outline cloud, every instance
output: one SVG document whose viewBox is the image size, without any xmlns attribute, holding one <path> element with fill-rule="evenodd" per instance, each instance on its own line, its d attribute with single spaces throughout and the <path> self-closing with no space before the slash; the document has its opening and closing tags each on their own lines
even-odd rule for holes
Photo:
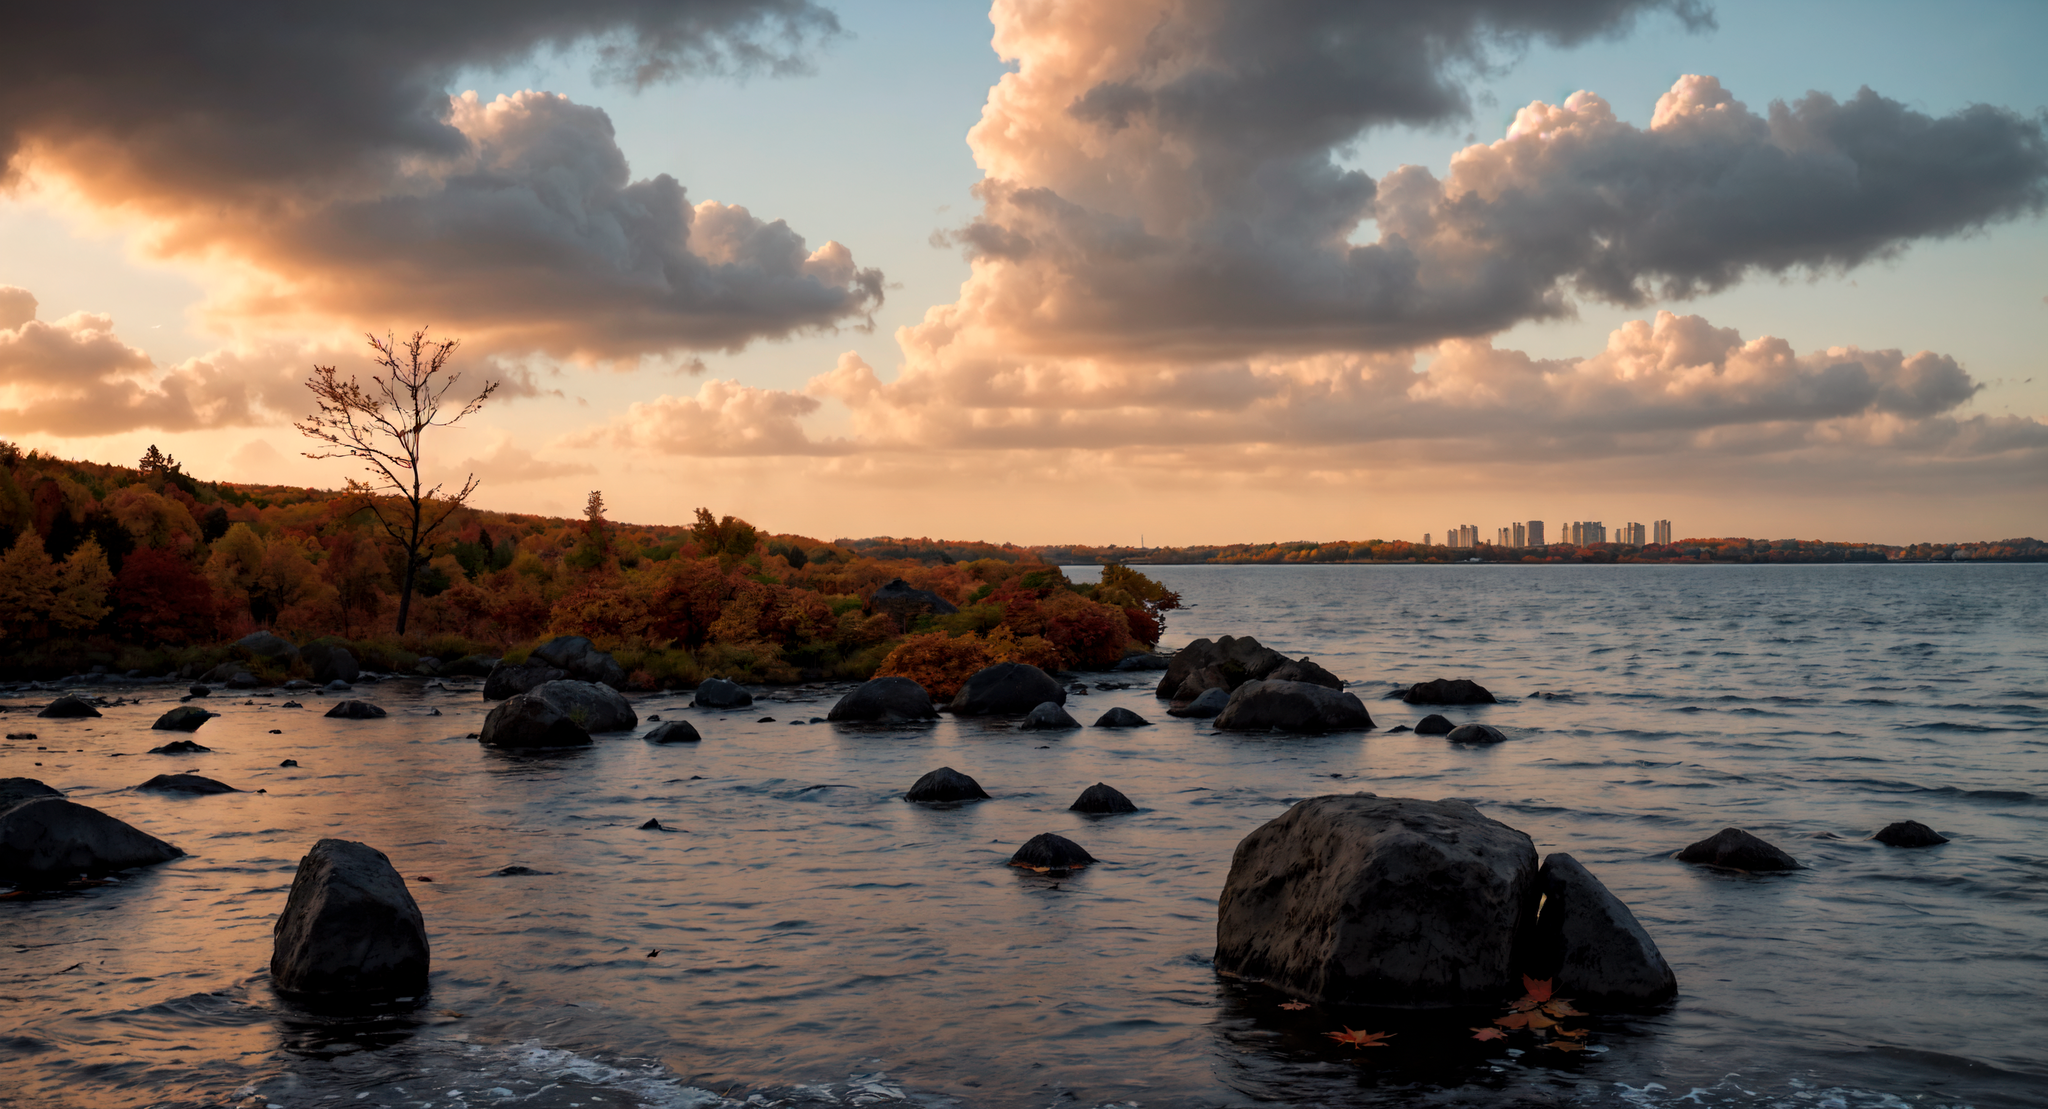
<svg viewBox="0 0 2048 1109">
<path fill-rule="evenodd" d="M 404 6 L 386 2 L 333 7 L 202 4 L 171 11 L 138 2 L 119 15 L 49 5 L 23 16 L 0 45 L 0 173 L 61 180 L 90 204 L 152 220 L 153 249 L 161 255 L 227 262 L 249 279 L 213 309 L 280 327 L 308 321 L 384 327 L 388 320 L 427 321 L 494 351 L 629 361 L 682 349 L 735 349 L 754 339 L 863 322 L 882 299 L 883 278 L 834 241 L 815 248 L 780 221 L 762 221 L 742 207 L 695 201 L 667 174 L 634 180 L 603 111 L 533 91 L 485 102 L 446 91 L 465 67 L 504 66 L 539 52 L 591 46 L 601 75 L 639 86 L 685 72 L 799 69 L 813 43 L 838 32 L 831 14 L 803 0 L 714 0 L 686 5 L 630 0 L 561 5 L 521 1 Z"/>
<path fill-rule="evenodd" d="M 485 483 L 494 485 L 528 483 L 596 473 L 596 468 L 586 463 L 547 461 L 516 445 L 511 436 L 500 437 L 493 450 L 481 457 L 471 456 L 454 465 L 451 470 L 465 474 L 472 474 Z"/>
<path fill-rule="evenodd" d="M 695 397 L 667 395 L 631 405 L 626 415 L 606 426 L 568 438 L 567 446 L 609 446 L 654 454 L 705 457 L 817 455 L 843 453 L 848 445 L 838 441 L 814 442 L 798 422 L 818 409 L 820 401 L 800 393 L 745 386 L 736 381 L 715 379 L 704 382 Z"/>
<path fill-rule="evenodd" d="M 1379 179 L 1342 163 L 1350 145 L 1381 126 L 1446 122 L 1469 109 L 1460 82 L 1502 48 L 1536 35 L 1566 42 L 1623 29 L 1644 5 L 1272 5 L 1243 0 L 1165 0 L 1109 6 L 1071 2 L 997 4 L 995 47 L 1018 67 L 995 87 L 969 142 L 983 171 L 980 216 L 955 234 L 975 265 L 958 305 L 925 324 L 932 331 L 990 327 L 1029 351 L 1199 359 L 1280 350 L 1386 350 L 1496 332 L 1525 320 L 1569 315 L 1575 295 L 1633 305 L 1720 288 L 1751 273 L 1850 266 L 1924 237 L 1952 235 L 2041 209 L 2048 200 L 2048 143 L 2040 120 L 1981 105 L 1937 119 L 1865 90 L 1845 102 L 1817 93 L 1754 115 L 1707 77 L 1684 77 L 1660 102 L 1650 128 L 1627 125 L 1591 93 L 1523 109 L 1505 138 L 1460 152 L 1445 178 L 1404 166 Z"/>
</svg>

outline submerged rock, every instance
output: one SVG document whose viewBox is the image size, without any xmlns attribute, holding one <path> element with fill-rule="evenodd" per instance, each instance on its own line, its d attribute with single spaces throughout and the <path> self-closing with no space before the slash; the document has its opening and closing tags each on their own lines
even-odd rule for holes
<svg viewBox="0 0 2048 1109">
<path fill-rule="evenodd" d="M 1553 980 L 1556 995 L 1567 996 L 1583 1004 L 1608 1007 L 1634 1007 L 1661 1004 L 1677 994 L 1675 974 L 1633 912 L 1569 854 L 1555 853 L 1546 858 L 1536 881 L 1542 904 L 1524 948 L 1527 972 L 1533 978 Z"/>
<path fill-rule="evenodd" d="M 145 791 L 207 795 L 240 791 L 216 780 L 197 775 L 180 773 L 176 774 L 160 774 L 133 788 Z"/>
<path fill-rule="evenodd" d="M 402 877 L 383 853 L 358 842 L 332 838 L 319 840 L 299 864 L 285 906 L 276 923 L 271 968 L 272 984 L 283 993 L 329 999 L 369 999 L 423 994 L 429 985 L 430 951 L 423 918 Z"/>
<path fill-rule="evenodd" d="M 525 695 L 546 703 L 589 733 L 598 733 L 634 729 L 639 723 L 637 715 L 630 703 L 618 690 L 602 684 L 573 679 L 559 679 L 538 685 Z"/>
<path fill-rule="evenodd" d="M 702 682 L 695 691 L 694 700 L 698 707 L 725 709 L 752 706 L 754 697 L 738 684 L 724 678 L 711 678 Z"/>
<path fill-rule="evenodd" d="M 1907 820 L 1888 825 L 1874 834 L 1871 838 L 1887 846 L 1905 848 L 1918 848 L 1939 845 L 1950 841 L 1929 827 L 1916 821 Z"/>
<path fill-rule="evenodd" d="M 1215 726 L 1221 730 L 1277 731 L 1308 734 L 1373 728 L 1372 720 L 1356 694 L 1301 682 L 1268 680 L 1247 682 L 1232 693 L 1228 704 L 1215 719 Z"/>
<path fill-rule="evenodd" d="M 687 721 L 671 721 L 663 723 L 652 729 L 643 737 L 646 742 L 660 744 L 701 742 L 701 737 L 697 729 Z"/>
<path fill-rule="evenodd" d="M 201 698 L 210 696 L 211 688 L 204 684 L 194 684 L 188 688 L 188 696 L 195 698 Z"/>
<path fill-rule="evenodd" d="M 103 716 L 90 702 L 76 695 L 68 694 L 54 700 L 36 715 L 40 718 L 95 718 Z"/>
<path fill-rule="evenodd" d="M 94 877 L 165 861 L 185 854 L 182 850 L 96 809 L 58 797 L 37 797 L 19 802 L 0 813 L 0 881 L 31 887 L 60 885 L 83 876 Z"/>
<path fill-rule="evenodd" d="M 525 693 L 546 682 L 571 677 L 567 670 L 542 662 L 530 660 L 519 664 L 508 664 L 501 660 L 487 674 L 482 696 L 487 700 L 504 700 L 516 695 Z"/>
<path fill-rule="evenodd" d="M 1501 730 L 1489 725 L 1473 723 L 1468 723 L 1459 726 L 1449 732 L 1446 737 L 1449 742 L 1465 744 L 1492 744 L 1505 741 L 1507 737 Z"/>
<path fill-rule="evenodd" d="M 1070 807 L 1070 811 L 1092 814 L 1118 814 L 1134 812 L 1138 809 L 1123 793 L 1099 781 L 1085 790 Z"/>
<path fill-rule="evenodd" d="M 269 631 L 259 630 L 241 638 L 235 645 L 255 656 L 286 665 L 302 657 L 300 650 L 289 641 Z"/>
<path fill-rule="evenodd" d="M 1058 703 L 1047 701 L 1032 708 L 1018 725 L 1019 730 L 1070 730 L 1079 728 L 1080 724 Z"/>
<path fill-rule="evenodd" d="M 203 753 L 210 753 L 211 749 L 190 740 L 175 740 L 151 749 L 147 753 L 153 754 L 174 755 Z"/>
<path fill-rule="evenodd" d="M 1052 833 L 1040 833 L 1029 840 L 1017 850 L 1009 861 L 1010 866 L 1038 870 L 1064 871 L 1086 866 L 1098 861 L 1084 849 L 1072 841 Z"/>
<path fill-rule="evenodd" d="M 214 715 L 201 708 L 190 706 L 180 706 L 165 713 L 152 724 L 152 730 L 164 730 L 194 732 Z"/>
<path fill-rule="evenodd" d="M 937 715 L 928 692 L 917 681 L 901 676 L 885 676 L 869 680 L 843 696 L 828 713 L 827 719 L 834 722 L 903 723 L 936 719 Z"/>
<path fill-rule="evenodd" d="M 1429 714 L 1416 723 L 1413 729 L 1416 734 L 1425 735 L 1447 735 L 1454 731 L 1457 725 L 1445 717 L 1439 714 Z"/>
<path fill-rule="evenodd" d="M 950 704 L 950 711 L 957 716 L 1025 714 L 1046 701 L 1064 705 L 1068 695 L 1057 681 L 1036 666 L 1014 662 L 1001 662 L 985 668 L 970 676 Z"/>
<path fill-rule="evenodd" d="M 331 718 L 356 719 L 373 719 L 386 717 L 387 713 L 382 707 L 372 703 L 358 700 L 346 700 L 336 703 L 324 716 Z"/>
<path fill-rule="evenodd" d="M 1215 967 L 1225 974 L 1267 982 L 1297 996 L 1328 1004 L 1442 1007 L 1493 1003 L 1519 985 L 1513 962 L 1517 935 L 1535 919 L 1537 856 L 1529 836 L 1483 816 L 1469 803 L 1356 795 L 1309 798 L 1256 830 L 1237 846 L 1219 904 Z"/>
<path fill-rule="evenodd" d="M 1413 684 L 1401 698 L 1411 704 L 1439 704 L 1458 705 L 1488 703 L 1496 703 L 1495 697 L 1483 687 L 1467 679 L 1437 679 L 1429 682 Z"/>
<path fill-rule="evenodd" d="M 1265 676 L 1270 680 L 1300 681 L 1333 689 L 1342 689 L 1344 683 L 1324 668 L 1307 658 L 1303 658 L 1284 664 Z"/>
<path fill-rule="evenodd" d="M 1128 708 L 1113 707 L 1095 721 L 1094 728 L 1131 728 L 1152 726 L 1150 722 Z"/>
<path fill-rule="evenodd" d="M 302 656 L 311 669 L 315 682 L 321 685 L 336 681 L 355 682 L 361 675 L 360 665 L 351 652 L 338 644 L 316 642 L 303 648 Z"/>
<path fill-rule="evenodd" d="M 1213 688 L 1204 691 L 1192 700 L 1169 708 L 1168 714 L 1176 717 L 1198 719 L 1210 719 L 1220 714 L 1228 704 L 1231 696 L 1229 692 L 1220 688 Z"/>
<path fill-rule="evenodd" d="M 627 675 L 611 654 L 598 650 L 587 637 L 571 635 L 555 637 L 534 650 L 528 660 L 561 669 L 567 677 L 620 689 L 626 685 Z"/>
<path fill-rule="evenodd" d="M 1676 853 L 1675 858 L 1682 861 L 1753 872 L 1787 871 L 1801 869 L 1796 860 L 1780 849 L 1743 830 L 1730 827 L 1704 840 L 1692 844 Z"/>
<path fill-rule="evenodd" d="M 556 748 L 588 745 L 592 742 L 589 733 L 545 702 L 522 693 L 514 695 L 492 709 L 478 734 L 480 743 L 496 747 L 521 749 Z"/>
<path fill-rule="evenodd" d="M 47 797 L 64 797 L 62 792 L 36 779 L 23 777 L 0 778 L 0 812 L 4 812 L 15 805 L 31 800 Z"/>
<path fill-rule="evenodd" d="M 988 799 L 989 796 L 973 778 L 949 767 L 941 767 L 922 776 L 905 794 L 905 800 L 916 802 L 955 802 Z"/>
<path fill-rule="evenodd" d="M 1197 639 L 1173 655 L 1155 693 L 1159 698 L 1178 701 L 1192 699 L 1208 688 L 1233 689 L 1247 681 L 1264 679 L 1292 661 L 1279 652 L 1263 646 L 1252 636 L 1233 637 L 1227 635 L 1218 640 Z M 1191 685 L 1189 679 L 1199 676 L 1200 680 Z"/>
</svg>

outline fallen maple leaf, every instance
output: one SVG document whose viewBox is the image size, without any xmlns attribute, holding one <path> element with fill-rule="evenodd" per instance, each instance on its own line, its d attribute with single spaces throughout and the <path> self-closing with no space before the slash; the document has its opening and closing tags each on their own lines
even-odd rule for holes
<svg viewBox="0 0 2048 1109">
<path fill-rule="evenodd" d="M 1472 1028 L 1474 1034 L 1472 1038 L 1481 1041 L 1487 1041 L 1506 1038 L 1506 1033 L 1498 1028 Z"/>
<path fill-rule="evenodd" d="M 1570 1029 L 1560 1027 L 1554 1030 L 1554 1035 L 1576 1039 L 1581 1039 L 1586 1036 L 1588 1030 L 1583 1028 Z"/>
<path fill-rule="evenodd" d="M 1495 1019 L 1493 1023 L 1501 1028 L 1516 1029 L 1528 1027 L 1532 1014 L 1527 1012 L 1515 1012 Z"/>
<path fill-rule="evenodd" d="M 1554 1040 L 1541 1045 L 1547 1048 L 1560 1051 L 1575 1052 L 1584 1050 L 1584 1045 L 1568 1040 Z"/>
<path fill-rule="evenodd" d="M 1568 999 L 1557 999 L 1542 1005 L 1541 1010 L 1552 1017 L 1561 1018 L 1588 1015 L 1572 1007 Z"/>
<path fill-rule="evenodd" d="M 1355 1048 L 1387 1046 L 1383 1041 L 1395 1033 L 1376 1033 L 1350 1030 L 1347 1025 L 1342 1032 L 1330 1032 L 1325 1035 L 1340 1043 L 1349 1044 Z"/>
<path fill-rule="evenodd" d="M 1292 1011 L 1304 1010 L 1310 1007 L 1307 1003 L 1296 1001 L 1289 1001 L 1279 1005 L 1280 1009 Z"/>
<path fill-rule="evenodd" d="M 1525 975 L 1522 979 L 1526 993 L 1526 1000 L 1538 1005 L 1551 1000 L 1553 992 L 1553 980 L 1536 980 Z"/>
</svg>

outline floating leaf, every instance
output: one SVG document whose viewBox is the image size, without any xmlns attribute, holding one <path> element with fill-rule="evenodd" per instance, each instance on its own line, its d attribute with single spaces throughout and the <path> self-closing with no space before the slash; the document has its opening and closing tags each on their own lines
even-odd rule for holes
<svg viewBox="0 0 2048 1109">
<path fill-rule="evenodd" d="M 1560 1027 L 1555 1030 L 1554 1034 L 1558 1036 L 1567 1037 L 1575 1039 L 1581 1039 L 1587 1035 L 1587 1030 L 1583 1028 L 1570 1029 Z"/>
<path fill-rule="evenodd" d="M 1481 1041 L 1488 1041 L 1506 1038 L 1506 1033 L 1500 1029 L 1488 1027 L 1471 1029 L 1474 1034 L 1472 1038 Z"/>
<path fill-rule="evenodd" d="M 1542 1011 L 1553 1017 L 1560 1018 L 1589 1015 L 1572 1007 L 1568 999 L 1556 999 L 1541 1005 Z"/>
<path fill-rule="evenodd" d="M 1554 1050 L 1570 1052 L 1585 1051 L 1584 1045 L 1570 1040 L 1554 1040 L 1543 1044 L 1544 1047 Z"/>
<path fill-rule="evenodd" d="M 1516 1012 L 1495 1019 L 1493 1023 L 1502 1028 L 1514 1029 L 1527 1028 L 1532 1014 L 1527 1012 Z"/>
<path fill-rule="evenodd" d="M 1553 992 L 1553 980 L 1536 980 L 1524 975 L 1522 980 L 1526 990 L 1526 1000 L 1538 1005 L 1551 1000 Z"/>
<path fill-rule="evenodd" d="M 1395 1033 L 1376 1033 L 1350 1030 L 1347 1025 L 1341 1032 L 1330 1032 L 1324 1034 L 1341 1044 L 1349 1044 L 1355 1048 L 1370 1046 L 1376 1047 L 1387 1046 L 1383 1041 Z"/>
<path fill-rule="evenodd" d="M 1295 1011 L 1304 1010 L 1310 1007 L 1307 1003 L 1296 1001 L 1291 1001 L 1282 1003 L 1278 1007 L 1284 1010 Z"/>
</svg>

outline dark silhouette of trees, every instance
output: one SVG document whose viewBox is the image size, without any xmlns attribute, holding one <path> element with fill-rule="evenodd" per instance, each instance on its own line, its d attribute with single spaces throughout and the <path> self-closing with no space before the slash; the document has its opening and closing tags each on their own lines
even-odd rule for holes
<svg viewBox="0 0 2048 1109">
<path fill-rule="evenodd" d="M 443 372 L 460 340 L 430 342 L 424 327 L 403 342 L 367 336 L 382 374 L 372 374 L 367 390 L 357 379 L 339 377 L 335 366 L 317 366 L 307 382 L 319 410 L 294 427 L 327 447 L 304 453 L 312 459 L 351 457 L 363 462 L 371 480 L 349 479 L 348 493 L 372 511 L 381 527 L 404 552 L 396 632 L 404 634 L 416 581 L 427 560 L 432 536 L 475 491 L 479 480 L 471 473 L 458 491 L 444 496 L 441 483 L 427 488 L 420 472 L 424 432 L 431 427 L 452 425 L 480 409 L 499 384 L 487 380 L 480 392 L 451 416 L 440 419 L 443 401 L 462 374 Z"/>
</svg>

